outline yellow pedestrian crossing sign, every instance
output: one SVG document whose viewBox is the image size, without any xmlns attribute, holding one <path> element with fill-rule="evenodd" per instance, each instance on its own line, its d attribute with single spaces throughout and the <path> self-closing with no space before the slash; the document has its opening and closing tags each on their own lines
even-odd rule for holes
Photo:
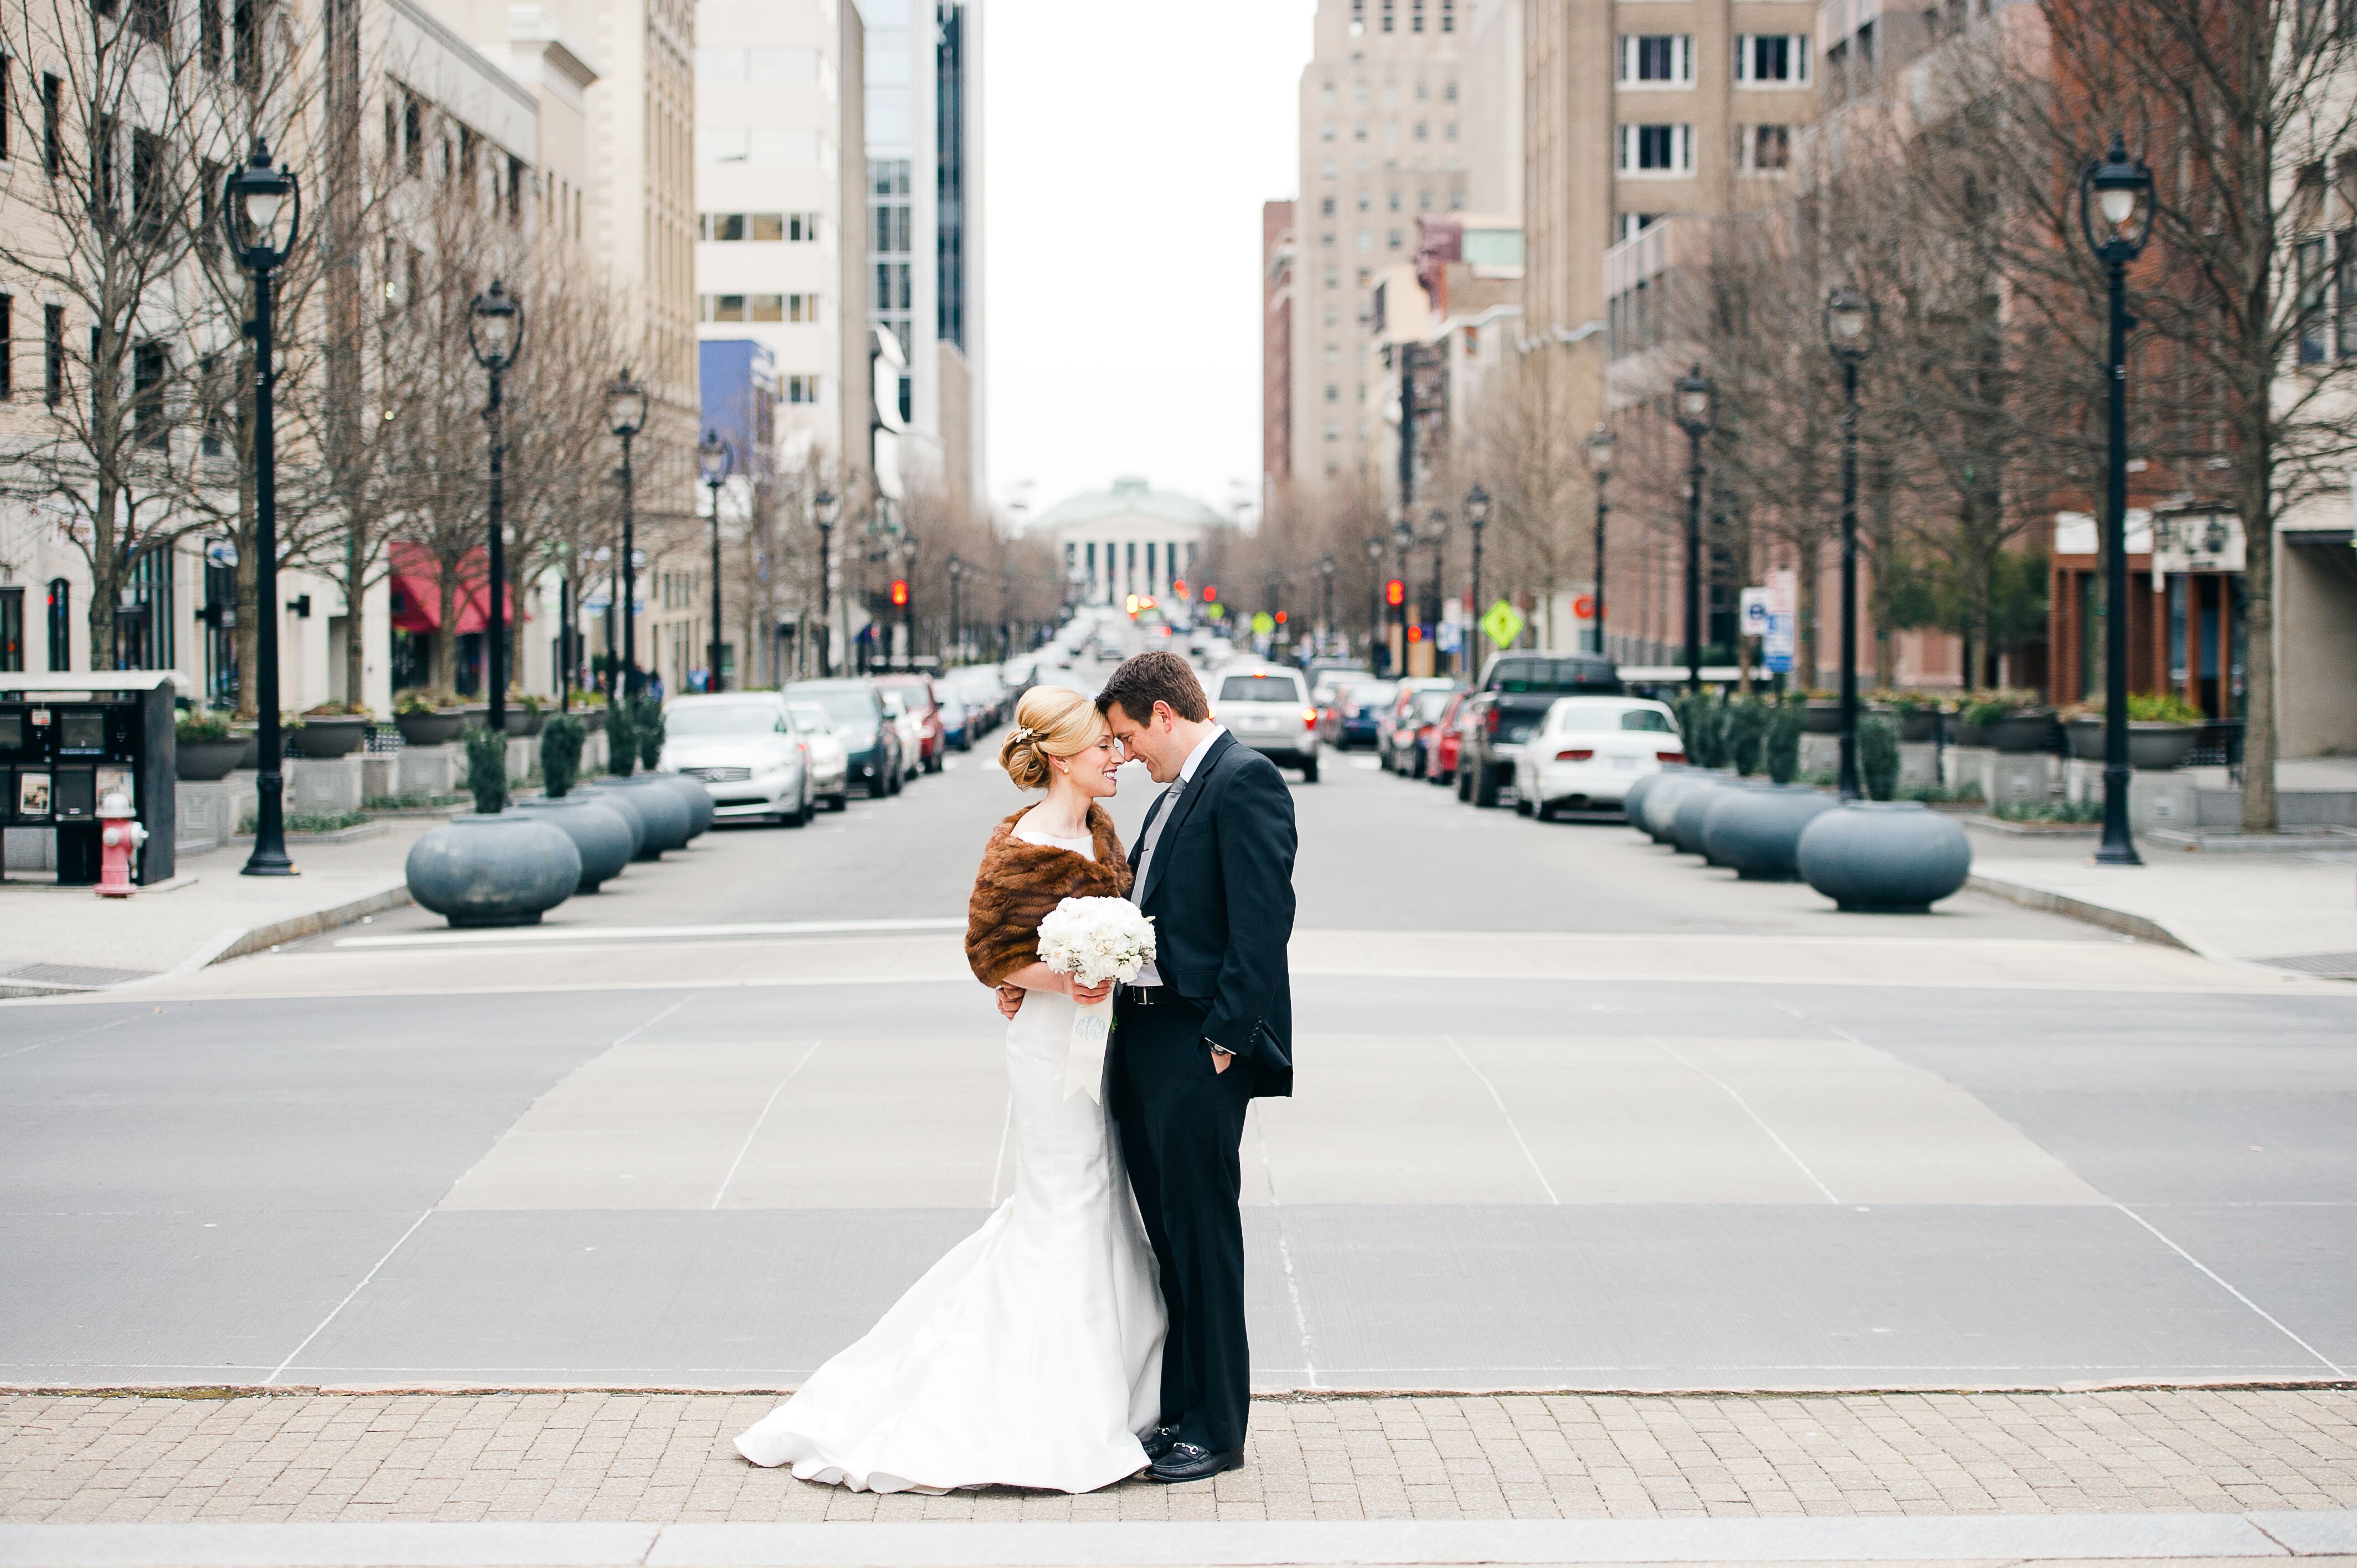
<svg viewBox="0 0 2357 1568">
<path fill-rule="evenodd" d="M 1501 597 L 1494 603 L 1482 618 L 1481 628 L 1493 643 L 1501 650 L 1511 645 L 1525 627 L 1525 620 L 1508 601 Z"/>
<path fill-rule="evenodd" d="M 1254 613 L 1250 623 L 1253 631 L 1255 635 L 1265 636 L 1272 634 L 1275 628 L 1275 621 L 1266 611 Z"/>
</svg>

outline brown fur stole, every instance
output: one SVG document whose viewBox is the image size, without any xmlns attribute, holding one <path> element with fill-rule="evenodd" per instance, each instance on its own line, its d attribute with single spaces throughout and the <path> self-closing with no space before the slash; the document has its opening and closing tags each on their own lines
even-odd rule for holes
<svg viewBox="0 0 2357 1568">
<path fill-rule="evenodd" d="M 998 824 L 986 845 L 970 901 L 966 950 L 974 974 L 986 985 L 997 985 L 1007 976 L 1039 960 L 1038 935 L 1041 920 L 1066 897 L 1125 897 L 1133 875 L 1108 813 L 1092 804 L 1087 817 L 1093 842 L 1093 859 L 1086 859 L 1071 851 L 1028 843 L 1014 836 L 1015 826 L 1032 808 L 1019 810 Z"/>
</svg>

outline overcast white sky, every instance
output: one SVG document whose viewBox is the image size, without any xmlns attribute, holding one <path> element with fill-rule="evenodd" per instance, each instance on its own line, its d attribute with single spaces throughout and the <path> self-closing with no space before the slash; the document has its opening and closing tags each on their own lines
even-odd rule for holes
<svg viewBox="0 0 2357 1568">
<path fill-rule="evenodd" d="M 1260 466 L 1260 228 L 1262 202 L 1296 194 L 1298 77 L 1310 54 L 1313 0 L 985 0 L 984 87 L 987 468 L 995 502 L 1028 498 L 1034 514 L 1071 494 L 1133 473 L 1225 510 L 1235 481 L 1256 493 Z"/>
</svg>

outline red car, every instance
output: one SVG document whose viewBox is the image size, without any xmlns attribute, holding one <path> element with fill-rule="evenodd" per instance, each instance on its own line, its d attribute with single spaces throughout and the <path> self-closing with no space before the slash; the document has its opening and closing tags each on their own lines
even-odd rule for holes
<svg viewBox="0 0 2357 1568">
<path fill-rule="evenodd" d="M 921 675 L 888 675 L 875 678 L 877 688 L 899 693 L 919 733 L 920 771 L 928 773 L 940 772 L 947 745 L 947 733 L 940 716 L 938 705 L 930 679 Z"/>
<path fill-rule="evenodd" d="M 1437 720 L 1426 727 L 1422 737 L 1423 754 L 1427 760 L 1425 772 L 1427 781 L 1437 785 L 1447 785 L 1454 782 L 1461 744 L 1460 724 L 1465 707 L 1474 695 L 1469 692 L 1460 692 L 1453 697 Z"/>
</svg>

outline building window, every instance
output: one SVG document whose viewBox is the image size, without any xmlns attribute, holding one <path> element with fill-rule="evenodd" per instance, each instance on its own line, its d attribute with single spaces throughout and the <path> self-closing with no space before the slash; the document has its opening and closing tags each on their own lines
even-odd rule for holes
<svg viewBox="0 0 2357 1568">
<path fill-rule="evenodd" d="M 1781 124 L 1755 124 L 1737 127 L 1737 146 L 1739 168 L 1745 173 L 1781 172 L 1790 166 L 1790 127 Z"/>
<path fill-rule="evenodd" d="M 2328 338 L 2330 325 L 2325 307 L 2330 279 L 2326 265 L 2327 240 L 2319 238 L 2301 242 L 2297 248 L 2297 306 L 2298 317 L 2298 361 L 2302 365 L 2322 363 L 2329 356 Z"/>
<path fill-rule="evenodd" d="M 699 215 L 698 239 L 712 242 L 807 242 L 817 239 L 818 215 L 813 213 L 705 213 Z"/>
<path fill-rule="evenodd" d="M 2334 283 L 2337 352 L 2341 360 L 2357 359 L 2357 230 L 2343 230 L 2336 238 Z"/>
<path fill-rule="evenodd" d="M 694 140 L 696 163 L 705 166 L 739 164 L 768 166 L 811 166 L 823 162 L 824 137 L 816 130 L 726 130 L 696 132 Z"/>
<path fill-rule="evenodd" d="M 1402 248 L 1403 241 L 1403 231 L 1398 229 L 1393 229 L 1388 231 L 1387 240 L 1388 248 L 1393 251 L 1397 251 Z"/>
<path fill-rule="evenodd" d="M 1387 34 L 1395 32 L 1395 0 L 1381 0 L 1381 30 Z"/>
<path fill-rule="evenodd" d="M 1691 35 L 1621 35 L 1620 38 L 1620 81 L 1624 85 L 1675 86 L 1691 85 L 1693 79 L 1693 38 Z"/>
<path fill-rule="evenodd" d="M 12 295 L 0 294 L 0 401 L 13 397 L 13 353 L 14 302 Z"/>
<path fill-rule="evenodd" d="M 141 446 L 168 451 L 165 401 L 165 385 L 168 370 L 167 349 L 161 343 L 150 342 L 135 345 L 133 351 L 132 415 L 134 438 Z"/>
<path fill-rule="evenodd" d="M 1329 217 L 1334 215 L 1336 208 L 1335 199 L 1329 195 L 1321 199 L 1321 215 Z"/>
<path fill-rule="evenodd" d="M 401 113 L 402 159 L 404 177 L 414 177 L 423 176 L 425 164 L 424 105 L 415 96 L 404 93 Z"/>
<path fill-rule="evenodd" d="M 1632 212 L 1624 212 L 1618 215 L 1617 240 L 1626 242 L 1658 220 L 1659 215 L 1651 213 Z"/>
<path fill-rule="evenodd" d="M 754 48 L 699 48 L 695 50 L 695 79 L 699 83 L 744 84 L 814 83 L 820 79 L 819 54 L 814 49 Z"/>
<path fill-rule="evenodd" d="M 48 669 L 52 671 L 65 671 L 71 666 L 71 641 L 70 584 L 62 577 L 48 582 L 47 603 L 47 650 Z"/>
<path fill-rule="evenodd" d="M 42 80 L 43 156 L 45 171 L 52 179 L 62 173 L 62 82 L 56 75 L 45 74 Z"/>
<path fill-rule="evenodd" d="M 1810 35 L 1738 34 L 1734 42 L 1734 79 L 1738 83 L 1769 85 L 1798 85 L 1809 82 Z"/>
<path fill-rule="evenodd" d="M 1440 0 L 1439 23 L 1439 30 L 1446 35 L 1456 31 L 1456 0 Z"/>
<path fill-rule="evenodd" d="M 47 306 L 44 309 L 44 343 L 45 400 L 48 406 L 53 409 L 62 404 L 66 395 L 65 334 L 65 312 L 63 306 Z"/>
<path fill-rule="evenodd" d="M 1426 16 L 1426 0 L 1411 0 L 1411 32 L 1421 33 L 1425 31 Z"/>
<path fill-rule="evenodd" d="M 1693 135 L 1691 124 L 1623 124 L 1620 126 L 1619 169 L 1624 173 L 1645 173 L 1684 176 L 1693 172 Z"/>
<path fill-rule="evenodd" d="M 24 589 L 20 587 L 0 588 L 0 671 L 22 671 L 25 666 Z"/>
<path fill-rule="evenodd" d="M 806 374 L 789 374 L 785 379 L 781 401 L 792 404 L 814 404 L 820 402 L 820 376 Z"/>
</svg>

